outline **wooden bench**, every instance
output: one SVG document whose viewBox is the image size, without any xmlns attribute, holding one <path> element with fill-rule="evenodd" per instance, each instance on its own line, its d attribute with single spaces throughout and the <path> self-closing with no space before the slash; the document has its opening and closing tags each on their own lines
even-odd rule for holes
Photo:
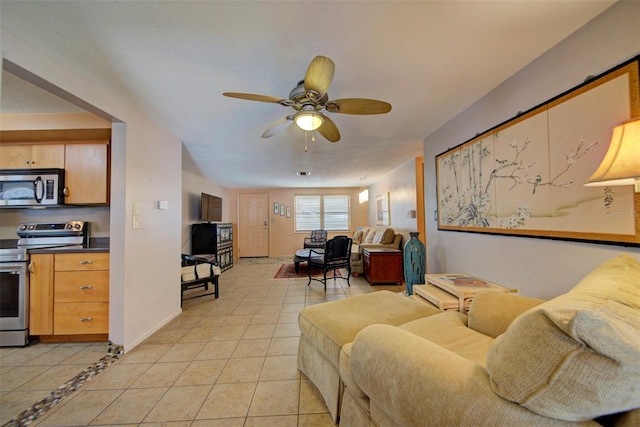
<svg viewBox="0 0 640 427">
<path fill-rule="evenodd" d="M 213 285 L 213 293 L 216 299 L 219 297 L 219 277 L 221 270 L 217 263 L 211 262 L 203 258 L 182 254 L 181 257 L 181 307 L 182 305 L 185 291 L 196 288 L 203 287 L 205 291 L 209 291 L 209 285 Z M 192 297 L 194 298 L 211 295 L 212 293 L 205 293 Z"/>
</svg>

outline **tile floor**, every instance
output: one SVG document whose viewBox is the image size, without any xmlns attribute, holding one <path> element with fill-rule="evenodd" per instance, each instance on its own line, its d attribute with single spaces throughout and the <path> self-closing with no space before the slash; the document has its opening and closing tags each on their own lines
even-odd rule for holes
<svg viewBox="0 0 640 427">
<path fill-rule="evenodd" d="M 123 425 L 191 427 L 218 426 L 232 427 L 237 426 L 333 426 L 331 418 L 321 397 L 312 383 L 296 369 L 296 358 L 299 333 L 297 322 L 298 312 L 306 306 L 384 289 L 401 292 L 402 286 L 371 286 L 361 277 L 352 277 L 350 288 L 345 280 L 329 281 L 326 293 L 319 282 L 306 286 L 307 279 L 272 279 L 284 259 L 239 259 L 235 266 L 221 275 L 219 300 L 209 296 L 185 301 L 181 315 L 70 394 L 31 424 L 39 426 L 76 426 Z M 22 349 L 0 348 L 0 422 L 7 426 L 14 425 L 9 421 L 105 355 L 107 343 L 68 344 L 38 344 Z"/>
</svg>

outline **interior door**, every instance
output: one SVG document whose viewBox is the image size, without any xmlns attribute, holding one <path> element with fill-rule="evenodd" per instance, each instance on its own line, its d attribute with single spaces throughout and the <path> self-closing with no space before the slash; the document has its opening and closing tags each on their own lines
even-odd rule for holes
<svg viewBox="0 0 640 427">
<path fill-rule="evenodd" d="M 244 193 L 239 195 L 239 206 L 238 210 L 239 214 L 238 223 L 238 246 L 239 258 L 246 257 L 269 257 L 269 225 L 268 194 L 262 194 Z"/>
</svg>

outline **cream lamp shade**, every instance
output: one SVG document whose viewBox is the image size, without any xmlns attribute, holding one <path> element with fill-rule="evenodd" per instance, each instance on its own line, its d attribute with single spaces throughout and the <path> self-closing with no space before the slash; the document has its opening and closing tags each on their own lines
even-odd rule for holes
<svg viewBox="0 0 640 427">
<path fill-rule="evenodd" d="M 369 196 L 368 189 L 364 189 L 359 192 L 359 203 L 362 204 L 368 202 Z"/>
<path fill-rule="evenodd" d="M 319 128 L 323 124 L 324 120 L 321 114 L 313 112 L 300 112 L 295 115 L 294 119 L 297 126 L 306 131 L 313 131 Z"/>
<path fill-rule="evenodd" d="M 640 117 L 636 117 L 632 119 L 624 122 L 614 128 L 610 145 L 606 154 L 600 165 L 584 185 L 587 186 L 607 186 L 634 185 L 635 192 L 640 192 Z"/>
</svg>

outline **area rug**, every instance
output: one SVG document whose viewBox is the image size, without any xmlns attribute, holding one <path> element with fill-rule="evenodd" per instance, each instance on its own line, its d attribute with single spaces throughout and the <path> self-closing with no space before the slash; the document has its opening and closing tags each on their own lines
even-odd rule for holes
<svg viewBox="0 0 640 427">
<path fill-rule="evenodd" d="M 300 264 L 299 269 L 299 273 L 296 273 L 294 263 L 283 263 L 276 274 L 275 273 L 274 279 L 281 279 L 304 278 L 308 278 L 307 265 L 308 264 L 304 263 Z M 312 268 L 311 273 L 312 276 L 322 276 L 322 269 Z M 341 271 L 337 269 L 336 273 L 337 277 L 342 277 Z M 333 271 L 329 271 L 326 278 L 333 277 Z"/>
</svg>

